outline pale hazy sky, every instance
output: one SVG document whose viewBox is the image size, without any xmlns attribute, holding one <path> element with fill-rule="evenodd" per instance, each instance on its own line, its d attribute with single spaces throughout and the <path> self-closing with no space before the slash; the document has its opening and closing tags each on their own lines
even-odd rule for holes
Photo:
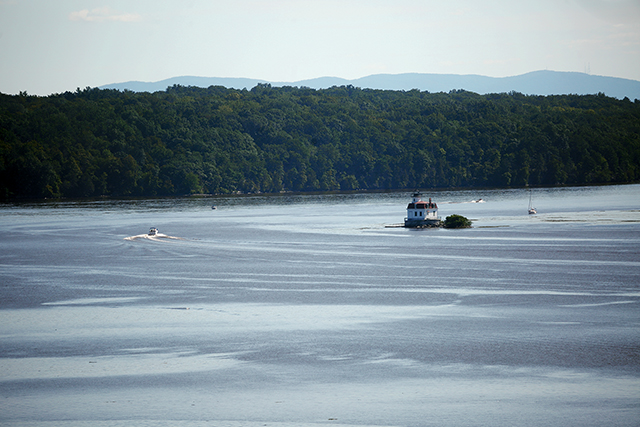
<svg viewBox="0 0 640 427">
<path fill-rule="evenodd" d="M 353 79 L 379 73 L 430 73 L 477 74 L 498 77 L 517 75 L 536 70 L 574 71 L 640 80 L 640 0 L 191 0 L 0 0 L 0 92 L 14 94 L 20 91 L 42 95 L 133 80 L 156 81 L 176 76 L 241 77 L 287 82 L 326 76 Z"/>
</svg>

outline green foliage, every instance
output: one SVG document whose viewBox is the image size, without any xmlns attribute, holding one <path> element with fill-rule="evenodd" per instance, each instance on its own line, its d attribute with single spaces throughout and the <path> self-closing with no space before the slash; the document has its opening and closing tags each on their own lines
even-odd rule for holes
<svg viewBox="0 0 640 427">
<path fill-rule="evenodd" d="M 640 103 L 603 96 L 526 96 L 518 93 L 481 95 L 463 91 L 439 93 L 370 90 L 345 86 L 320 90 L 260 85 L 249 91 L 216 87 L 202 88 L 175 86 L 154 94 L 92 89 L 43 97 L 0 94 L 0 198 L 31 197 L 143 196 L 212 193 L 469 187 L 493 187 L 632 182 L 640 180 Z"/>
<path fill-rule="evenodd" d="M 445 217 L 444 226 L 446 228 L 470 228 L 472 225 L 472 221 L 463 216 L 455 214 Z"/>
</svg>

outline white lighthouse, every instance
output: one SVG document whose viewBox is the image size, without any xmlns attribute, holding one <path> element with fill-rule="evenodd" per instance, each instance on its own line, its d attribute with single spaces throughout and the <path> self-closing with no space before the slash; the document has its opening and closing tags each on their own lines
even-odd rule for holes
<svg viewBox="0 0 640 427">
<path fill-rule="evenodd" d="M 413 193 L 413 198 L 407 207 L 407 216 L 405 219 L 405 227 L 413 227 L 436 226 L 440 225 L 440 219 L 438 216 L 438 208 L 436 203 L 429 198 L 428 202 L 421 200 L 421 193 L 417 191 Z"/>
</svg>

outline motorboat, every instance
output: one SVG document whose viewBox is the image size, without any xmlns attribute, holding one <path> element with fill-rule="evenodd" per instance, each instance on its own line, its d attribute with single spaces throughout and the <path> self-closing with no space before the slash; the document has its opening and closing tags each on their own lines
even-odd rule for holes
<svg viewBox="0 0 640 427">
<path fill-rule="evenodd" d="M 149 231 L 148 235 L 150 236 L 154 236 L 158 234 L 158 229 L 154 227 L 152 227 Z"/>
</svg>

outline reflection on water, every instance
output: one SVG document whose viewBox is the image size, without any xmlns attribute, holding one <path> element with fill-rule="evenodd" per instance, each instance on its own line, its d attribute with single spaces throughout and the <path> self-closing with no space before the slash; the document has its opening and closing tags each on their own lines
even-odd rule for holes
<svg viewBox="0 0 640 427">
<path fill-rule="evenodd" d="M 422 191 L 438 203 L 441 216 L 459 214 L 475 220 L 472 230 L 387 228 L 402 222 L 411 193 L 295 194 L 140 200 L 103 200 L 9 204 L 0 205 L 0 384 L 2 425 L 166 425 L 341 425 L 354 425 L 635 426 L 640 418 L 640 310 L 640 185 L 531 190 L 539 215 L 527 215 L 529 190 Z M 152 225 L 164 231 L 159 235 L 138 234 Z"/>
<path fill-rule="evenodd" d="M 209 196 L 174 198 L 140 199 L 133 198 L 127 199 L 48 200 L 40 201 L 5 203 L 0 204 L 4 213 L 22 213 L 22 210 L 36 209 L 40 213 L 45 213 L 80 208 L 87 212 L 98 210 L 104 213 L 134 211 L 147 211 L 151 209 L 181 211 L 215 207 L 219 208 L 254 205 L 268 205 L 279 206 L 299 204 L 348 205 L 366 203 L 402 205 L 410 199 L 412 192 L 379 192 L 358 193 L 316 193 L 310 194 L 292 193 L 220 196 Z M 431 197 L 439 203 L 491 203 L 513 201 L 527 207 L 530 193 L 536 205 L 553 206 L 555 210 L 567 207 L 591 208 L 595 210 L 604 210 L 621 209 L 625 206 L 637 209 L 638 205 L 627 199 L 640 193 L 640 185 L 627 185 L 625 186 L 599 186 L 515 189 L 430 190 L 422 189 L 423 196 Z M 568 198 L 572 199 L 570 203 L 564 203 Z"/>
</svg>

